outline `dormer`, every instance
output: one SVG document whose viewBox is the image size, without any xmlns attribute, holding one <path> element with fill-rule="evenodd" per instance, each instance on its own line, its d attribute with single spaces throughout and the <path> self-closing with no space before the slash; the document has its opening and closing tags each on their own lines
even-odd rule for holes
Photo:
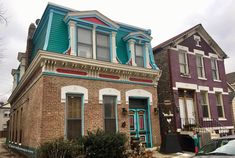
<svg viewBox="0 0 235 158">
<path fill-rule="evenodd" d="M 70 12 L 65 16 L 64 21 L 68 25 L 69 31 L 69 36 L 70 50 L 68 54 L 82 57 L 89 58 L 116 63 L 118 63 L 116 56 L 116 34 L 119 27 L 117 23 L 114 22 L 99 12 L 94 10 L 90 11 L 84 11 Z"/>
<path fill-rule="evenodd" d="M 153 38 L 149 35 L 143 32 L 139 32 L 132 32 L 126 35 L 123 39 L 126 43 L 127 41 L 127 47 L 128 53 L 130 57 L 130 64 L 134 66 L 144 67 L 147 68 L 151 68 L 150 61 L 150 56 L 152 53 L 152 49 L 150 43 L 152 39 Z"/>
</svg>

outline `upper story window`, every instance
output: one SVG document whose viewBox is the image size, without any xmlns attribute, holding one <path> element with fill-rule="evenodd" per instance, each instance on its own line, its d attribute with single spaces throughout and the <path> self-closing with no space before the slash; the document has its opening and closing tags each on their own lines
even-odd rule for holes
<svg viewBox="0 0 235 158">
<path fill-rule="evenodd" d="M 219 80 L 218 67 L 217 63 L 217 59 L 215 58 L 211 58 L 211 62 L 212 76 L 213 80 Z"/>
<path fill-rule="evenodd" d="M 92 58 L 92 30 L 80 28 L 78 28 L 78 56 L 89 58 Z"/>
<path fill-rule="evenodd" d="M 188 65 L 187 56 L 187 52 L 183 50 L 179 50 L 179 61 L 180 69 L 180 73 L 185 75 L 186 73 L 186 75 L 189 74 Z"/>
<path fill-rule="evenodd" d="M 99 60 L 106 61 L 110 61 L 110 41 L 109 34 L 107 34 L 97 33 L 96 36 L 96 43 L 97 59 Z"/>
<path fill-rule="evenodd" d="M 203 56 L 201 55 L 196 55 L 196 62 L 197 70 L 197 74 L 199 78 L 205 78 L 205 73 L 204 69 Z"/>
<path fill-rule="evenodd" d="M 218 117 L 220 118 L 224 118 L 224 109 L 222 99 L 222 94 L 217 92 L 215 94 L 216 98 L 216 102 Z"/>
<path fill-rule="evenodd" d="M 140 45 L 135 45 L 135 59 L 136 65 L 140 67 L 144 67 L 144 62 L 143 51 L 143 47 Z"/>
</svg>

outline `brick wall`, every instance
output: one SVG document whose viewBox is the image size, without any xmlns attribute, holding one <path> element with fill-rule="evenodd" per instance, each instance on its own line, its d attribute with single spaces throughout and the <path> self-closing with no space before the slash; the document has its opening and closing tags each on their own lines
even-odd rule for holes
<svg viewBox="0 0 235 158">
<path fill-rule="evenodd" d="M 73 85 L 77 85 L 82 86 L 88 89 L 88 103 L 85 103 L 84 107 L 84 124 L 85 134 L 91 130 L 95 130 L 99 128 L 104 129 L 103 109 L 103 105 L 99 103 L 99 90 L 105 88 L 115 88 L 121 92 L 121 103 L 118 107 L 118 125 L 119 131 L 125 133 L 129 136 L 130 133 L 129 128 L 129 124 L 128 115 L 122 115 L 122 108 L 125 107 L 128 111 L 128 106 L 126 102 L 125 92 L 132 89 L 143 89 L 151 93 L 153 97 L 153 104 L 150 108 L 153 142 L 154 145 L 160 145 L 161 140 L 160 137 L 160 131 L 158 115 L 154 114 L 154 107 L 157 103 L 157 92 L 156 88 L 152 86 L 148 86 L 132 84 L 115 83 L 106 81 L 91 80 L 72 78 L 52 76 L 42 76 L 30 89 L 24 96 L 15 102 L 15 110 L 12 112 L 11 117 L 17 110 L 20 115 L 20 108 L 23 107 L 22 120 L 18 119 L 17 127 L 18 131 L 21 127 L 23 130 L 22 145 L 33 147 L 37 147 L 41 143 L 57 138 L 64 137 L 65 121 L 65 103 L 61 103 L 61 87 L 66 86 Z M 121 125 L 124 120 L 126 123 L 126 127 L 122 129 Z M 18 137 L 14 142 L 19 142 L 19 132 L 17 132 Z M 11 123 L 11 129 L 13 129 L 13 123 L 14 119 Z M 15 132 L 16 128 L 12 131 Z"/>
</svg>

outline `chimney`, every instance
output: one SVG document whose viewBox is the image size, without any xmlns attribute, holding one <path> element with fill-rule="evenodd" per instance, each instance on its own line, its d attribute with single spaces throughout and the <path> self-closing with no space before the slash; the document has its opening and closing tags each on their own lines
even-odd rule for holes
<svg viewBox="0 0 235 158">
<path fill-rule="evenodd" d="M 26 53 L 25 58 L 26 56 L 25 65 L 25 70 L 27 69 L 30 63 L 33 46 L 33 42 L 32 39 L 36 29 L 36 27 L 34 23 L 31 23 L 28 29 L 27 43 L 26 50 L 25 55 Z"/>
</svg>

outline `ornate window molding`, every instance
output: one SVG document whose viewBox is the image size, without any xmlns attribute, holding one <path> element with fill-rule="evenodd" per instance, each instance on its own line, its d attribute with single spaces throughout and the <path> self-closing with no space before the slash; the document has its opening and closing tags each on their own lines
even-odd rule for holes
<svg viewBox="0 0 235 158">
<path fill-rule="evenodd" d="M 103 97 L 104 95 L 111 96 L 117 96 L 117 104 L 121 104 L 121 95 L 120 91 L 116 90 L 118 89 L 110 88 L 103 88 L 105 89 L 100 89 L 99 92 L 99 104 L 103 104 Z"/>
<path fill-rule="evenodd" d="M 126 91 L 126 104 L 129 104 L 129 97 L 134 97 L 145 98 L 149 98 L 150 104 L 151 106 L 152 104 L 152 94 L 149 92 L 145 90 L 141 89 L 131 89 L 133 90 Z"/>
<path fill-rule="evenodd" d="M 84 103 L 88 103 L 88 89 L 84 87 L 76 85 L 71 85 L 69 86 L 65 86 L 61 88 L 61 102 L 63 102 L 63 104 L 66 100 L 66 94 L 70 93 L 71 94 L 83 94 L 84 96 Z"/>
</svg>

